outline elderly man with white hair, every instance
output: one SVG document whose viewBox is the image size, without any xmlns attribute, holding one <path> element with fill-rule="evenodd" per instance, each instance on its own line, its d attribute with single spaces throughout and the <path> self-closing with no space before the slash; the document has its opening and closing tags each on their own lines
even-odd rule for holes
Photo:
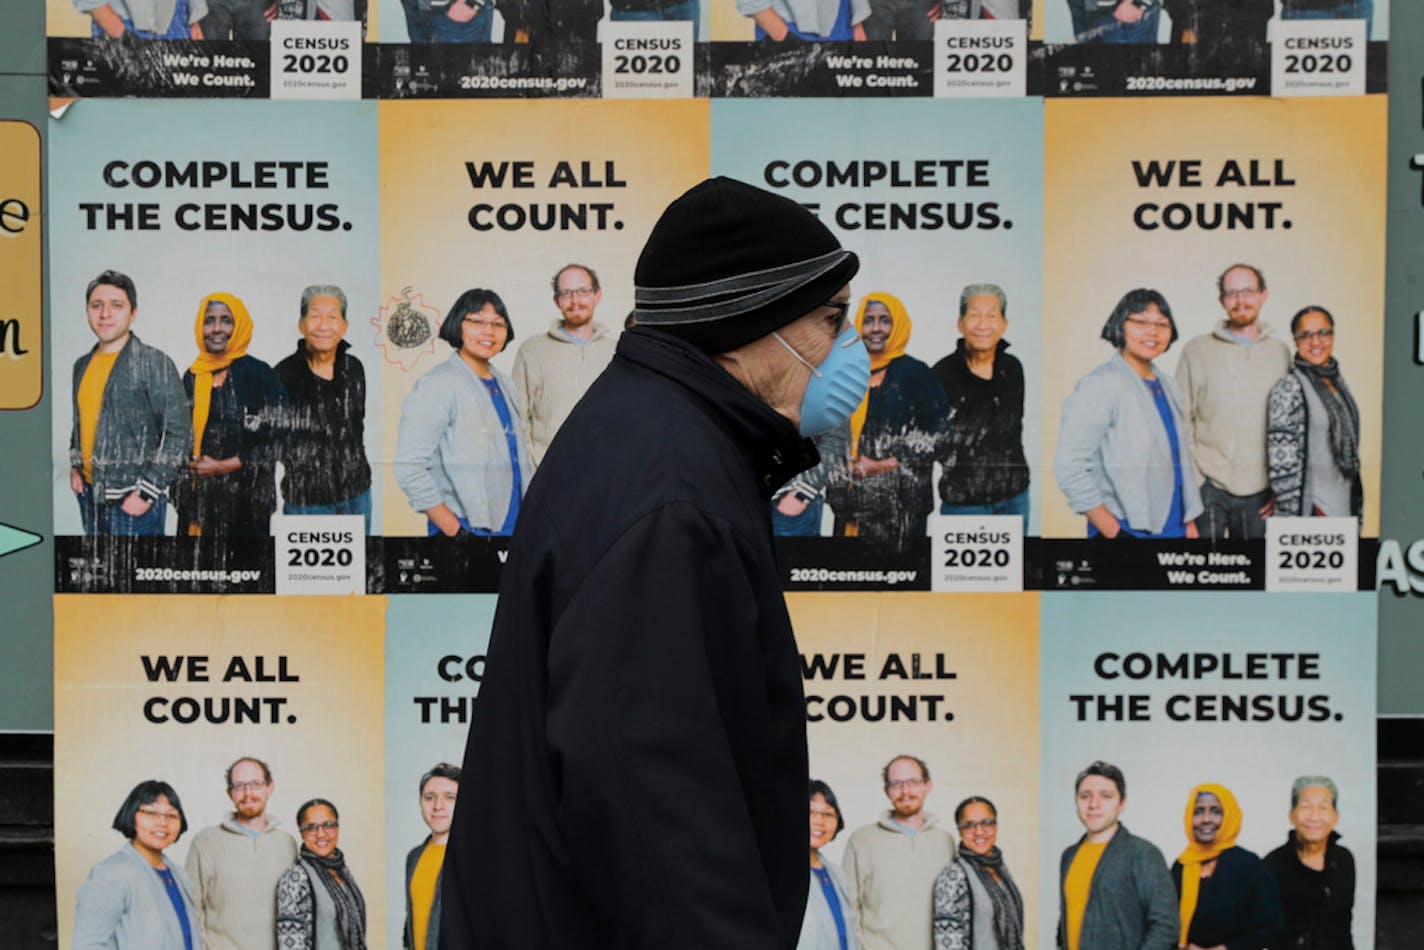
<svg viewBox="0 0 1424 950">
<path fill-rule="evenodd" d="M 1352 853 L 1337 843 L 1340 836 L 1334 829 L 1338 821 L 1338 788 L 1328 776 L 1316 775 L 1298 777 L 1291 787 L 1290 831 L 1286 843 L 1268 854 L 1263 860 L 1278 884 L 1286 923 L 1275 946 L 1316 950 L 1353 950 L 1351 929 L 1356 877 Z"/>
</svg>

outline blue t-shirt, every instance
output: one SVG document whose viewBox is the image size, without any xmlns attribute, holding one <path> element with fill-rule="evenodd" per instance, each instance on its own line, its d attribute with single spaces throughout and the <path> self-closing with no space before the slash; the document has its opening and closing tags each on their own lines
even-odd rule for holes
<svg viewBox="0 0 1424 950">
<path fill-rule="evenodd" d="M 518 455 L 518 445 L 517 434 L 510 410 L 496 378 L 480 379 L 489 393 L 505 434 L 512 475 L 511 497 L 505 521 L 499 529 L 490 533 L 496 535 L 511 535 L 520 508 L 522 478 Z"/>
<path fill-rule="evenodd" d="M 819 883 L 836 925 L 841 950 L 847 950 L 848 940 L 844 915 L 831 877 L 825 868 L 812 866 L 811 870 L 816 877 Z"/>
<path fill-rule="evenodd" d="M 189 920 L 181 892 L 171 871 L 167 868 L 153 868 L 162 881 L 168 896 L 178 917 L 183 936 L 185 950 L 192 950 L 193 946 Z"/>
<path fill-rule="evenodd" d="M 1173 492 L 1167 519 L 1160 533 L 1150 536 L 1164 538 L 1179 538 L 1185 536 L 1185 522 L 1183 516 L 1183 488 L 1181 470 L 1180 448 L 1171 405 L 1160 381 L 1154 378 L 1142 380 L 1151 393 L 1168 438 L 1171 451 L 1173 478 Z"/>
</svg>

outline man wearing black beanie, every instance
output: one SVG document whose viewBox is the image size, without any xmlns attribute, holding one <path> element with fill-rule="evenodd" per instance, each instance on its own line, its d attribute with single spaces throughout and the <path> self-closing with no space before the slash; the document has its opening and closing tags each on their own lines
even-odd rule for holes
<svg viewBox="0 0 1424 950">
<path fill-rule="evenodd" d="M 444 868 L 441 948 L 733 947 L 748 950 L 795 947 L 806 903 L 806 737 L 800 665 L 774 557 L 767 504 L 773 490 L 817 460 L 808 434 L 853 410 L 868 380 L 868 357 L 844 318 L 857 261 L 811 213 L 784 198 L 724 177 L 702 183 L 671 204 L 654 228 L 636 268 L 636 326 L 622 335 L 615 358 L 556 435 L 525 497 L 506 564 L 480 693 L 473 712 L 457 812 Z"/>
</svg>

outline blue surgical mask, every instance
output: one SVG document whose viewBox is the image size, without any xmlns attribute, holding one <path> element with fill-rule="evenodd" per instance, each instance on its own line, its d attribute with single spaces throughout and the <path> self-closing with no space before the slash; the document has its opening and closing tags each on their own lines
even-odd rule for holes
<svg viewBox="0 0 1424 950">
<path fill-rule="evenodd" d="M 804 437 L 810 437 L 834 430 L 847 423 L 867 392 L 870 379 L 870 358 L 854 326 L 847 326 L 835 341 L 830 352 L 819 366 L 813 366 L 776 332 L 772 334 L 794 357 L 811 371 L 811 378 L 804 393 L 800 410 L 799 432 Z"/>
</svg>

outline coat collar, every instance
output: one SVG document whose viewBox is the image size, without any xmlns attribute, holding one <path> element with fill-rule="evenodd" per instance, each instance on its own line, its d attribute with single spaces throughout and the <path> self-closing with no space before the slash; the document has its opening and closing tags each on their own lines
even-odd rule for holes
<svg viewBox="0 0 1424 950">
<path fill-rule="evenodd" d="M 811 440 L 802 438 L 792 423 L 749 392 L 705 353 L 669 334 L 643 327 L 636 327 L 620 335 L 617 356 L 663 377 L 685 390 L 702 404 L 714 422 L 745 450 L 767 496 L 797 474 L 817 465 L 820 459 Z"/>
</svg>

